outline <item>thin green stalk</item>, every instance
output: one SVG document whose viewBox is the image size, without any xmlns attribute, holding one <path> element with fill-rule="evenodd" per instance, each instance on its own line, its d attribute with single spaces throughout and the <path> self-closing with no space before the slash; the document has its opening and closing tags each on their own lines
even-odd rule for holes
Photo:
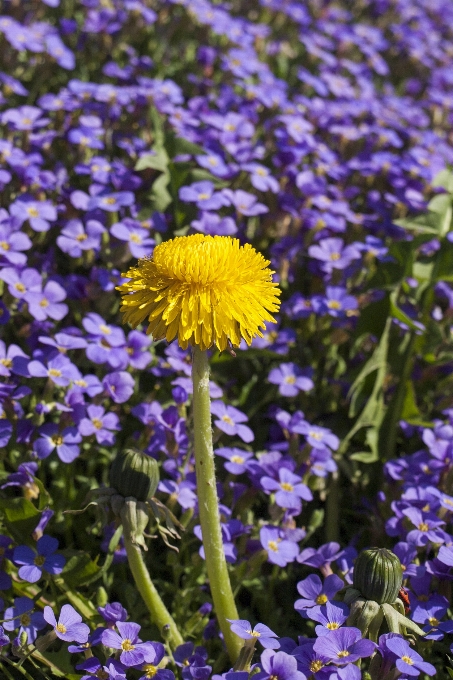
<svg viewBox="0 0 453 680">
<path fill-rule="evenodd" d="M 235 603 L 224 553 L 217 494 L 214 457 L 212 439 L 209 385 L 209 366 L 207 352 L 195 347 L 193 351 L 193 419 L 197 488 L 199 512 L 208 577 L 216 614 L 232 664 L 236 662 L 242 647 L 242 640 L 231 631 L 227 619 L 239 619 Z"/>
<path fill-rule="evenodd" d="M 135 583 L 150 613 L 152 622 L 161 630 L 168 625 L 170 630 L 168 638 L 169 644 L 174 648 L 184 643 L 183 639 L 171 615 L 168 611 L 153 583 L 144 561 L 141 549 L 136 545 L 132 543 L 129 537 L 124 533 L 124 540 L 128 561 Z"/>
</svg>

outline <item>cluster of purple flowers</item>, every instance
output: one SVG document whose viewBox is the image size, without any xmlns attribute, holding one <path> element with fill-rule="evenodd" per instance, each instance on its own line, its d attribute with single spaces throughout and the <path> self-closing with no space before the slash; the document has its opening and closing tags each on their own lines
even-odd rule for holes
<svg viewBox="0 0 453 680">
<path fill-rule="evenodd" d="M 76 508 L 90 489 L 106 481 L 106 469 L 115 452 L 132 444 L 160 462 L 159 497 L 187 526 L 181 555 L 201 573 L 203 556 L 190 428 L 191 356 L 175 344 L 153 343 L 143 330 L 123 329 L 116 290 L 129 263 L 151 255 L 159 242 L 186 232 L 235 236 L 267 251 L 284 292 L 281 313 L 249 350 L 244 342 L 236 359 L 214 355 L 210 385 L 224 548 L 227 561 L 243 575 L 248 564 L 262 566 L 262 575 L 305 574 L 309 567 L 321 572 L 299 580 L 298 625 L 318 636 L 267 647 L 261 658 L 258 678 L 357 680 L 359 659 L 379 653 L 384 668 L 409 676 L 432 671 L 402 637 L 382 636 L 377 648 L 345 625 L 347 609 L 334 599 L 343 582 L 350 583 L 359 540 L 346 530 L 345 546 L 323 541 L 313 516 L 323 510 L 333 476 L 351 480 L 355 493 L 363 447 L 377 451 L 375 431 L 354 439 L 361 428 L 344 429 L 362 402 L 404 405 L 410 454 L 386 463 L 387 486 L 372 509 L 380 541 L 390 536 L 405 571 L 412 618 L 435 643 L 453 631 L 447 594 L 453 565 L 452 496 L 453 411 L 434 383 L 449 386 L 449 352 L 452 314 L 450 195 L 431 183 L 453 159 L 450 127 L 453 116 L 453 7 L 450 1 L 370 0 L 365 5 L 343 1 L 261 0 L 243 11 L 213 0 L 155 0 L 152 10 L 147 0 L 80 0 L 76 13 L 66 0 L 3 2 L 0 18 L 0 331 L 0 443 L 2 447 L 0 506 L 0 586 L 4 599 L 0 646 L 10 644 L 6 632 L 18 631 L 10 656 L 24 633 L 31 644 L 48 623 L 60 639 L 78 643 L 77 653 L 101 644 L 115 653 L 86 658 L 76 668 L 89 677 L 126 678 L 129 669 L 143 678 L 172 679 L 162 644 L 140 641 L 140 626 L 111 604 L 101 611 L 106 627 L 90 632 L 74 610 L 64 603 L 59 621 L 36 597 L 42 587 L 46 604 L 65 580 L 77 580 L 71 562 L 83 550 L 88 564 L 74 587 L 82 590 L 96 574 L 99 543 L 107 553 L 114 525 L 92 527 L 84 517 L 76 527 L 65 510 Z M 173 654 L 184 680 L 211 677 L 210 650 L 188 643 Z M 402 366 L 406 399 L 400 398 L 397 363 L 415 344 L 412 335 L 424 338 L 419 361 Z M 215 619 L 203 610 L 197 641 L 220 645 Z M 236 631 L 262 640 L 266 631 L 242 621 Z M 189 579 L 188 587 L 201 611 L 208 595 Z M 374 389 L 368 383 L 387 361 L 392 373 Z M 428 385 L 429 403 L 416 405 L 416 381 Z M 126 558 L 121 541 L 113 557 L 114 566 Z M 431 427 L 410 424 L 431 420 L 433 404 L 438 418 Z M 341 441 L 351 442 L 354 455 L 349 459 Z M 429 216 L 418 219 L 433 194 Z M 390 338 L 398 349 L 383 357 Z M 387 316 L 392 321 L 386 336 L 382 329 Z M 181 573 L 161 580 L 180 582 Z M 374 411 L 362 428 L 378 419 Z"/>
</svg>

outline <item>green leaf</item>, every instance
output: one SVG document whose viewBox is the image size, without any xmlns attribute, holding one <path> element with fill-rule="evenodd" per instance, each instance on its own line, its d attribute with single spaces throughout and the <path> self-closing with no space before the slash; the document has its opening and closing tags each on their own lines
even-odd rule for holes
<svg viewBox="0 0 453 680">
<path fill-rule="evenodd" d="M 157 178 L 153 184 L 152 189 L 152 200 L 154 205 L 154 209 L 160 212 L 165 211 L 172 201 L 172 197 L 167 188 L 169 184 L 170 178 L 170 174 L 164 173 Z"/>
<path fill-rule="evenodd" d="M 206 155 L 206 150 L 202 147 L 184 138 L 171 135 L 167 135 L 165 144 L 171 158 L 173 158 L 179 154 L 202 155 Z"/>
<path fill-rule="evenodd" d="M 432 187 L 441 187 L 445 189 L 449 192 L 453 194 L 453 171 L 446 169 L 444 169 L 437 174 L 434 178 L 432 182 Z"/>
<path fill-rule="evenodd" d="M 408 326 L 412 330 L 420 331 L 421 330 L 425 330 L 425 327 L 419 322 L 415 322 L 396 305 L 391 296 L 390 301 L 390 310 L 393 317 Z"/>
<path fill-rule="evenodd" d="M 31 501 L 22 497 L 12 498 L 0 499 L 0 511 L 4 516 L 5 525 L 12 533 L 13 537 L 20 542 L 31 536 L 39 520 L 40 512 Z"/>
<path fill-rule="evenodd" d="M 169 158 L 164 148 L 158 148 L 155 153 L 151 154 L 147 154 L 141 157 L 137 162 L 134 169 L 139 171 L 146 169 L 152 169 L 157 170 L 161 172 L 165 172 L 167 170 L 169 162 Z"/>
<path fill-rule="evenodd" d="M 410 422 L 415 419 L 418 421 L 420 420 L 421 416 L 420 412 L 417 406 L 415 389 L 412 380 L 407 380 L 405 384 L 405 393 L 402 410 L 401 417 L 402 420 Z"/>
<path fill-rule="evenodd" d="M 96 562 L 92 561 L 89 555 L 82 551 L 76 551 L 70 550 L 68 551 L 62 551 L 64 555 L 69 558 L 60 576 L 70 588 L 75 590 L 82 585 L 92 580 L 95 575 L 100 571 L 100 568 Z"/>
</svg>

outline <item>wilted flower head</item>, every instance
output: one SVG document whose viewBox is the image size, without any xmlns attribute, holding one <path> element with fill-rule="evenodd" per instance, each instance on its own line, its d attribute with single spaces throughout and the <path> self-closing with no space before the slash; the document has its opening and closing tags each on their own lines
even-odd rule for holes
<svg viewBox="0 0 453 680">
<path fill-rule="evenodd" d="M 148 333 L 152 333 L 154 340 L 165 338 L 170 342 L 176 337 L 185 350 L 189 344 L 199 346 L 202 351 L 215 344 L 220 350 L 226 349 L 229 340 L 233 346 L 239 346 L 242 336 L 249 345 L 255 336 L 262 336 L 261 328 L 265 329 L 264 321 L 275 322 L 270 313 L 278 311 L 280 290 L 272 280 L 272 271 L 268 269 L 269 262 L 249 244 L 241 246 L 239 240 L 228 237 L 197 234 L 168 240 L 156 247 L 152 257 L 142 259 L 124 275 L 131 280 L 118 287 L 123 295 L 123 304 L 121 310 L 124 314 L 124 320 L 135 327 L 147 318 L 149 322 Z"/>
</svg>

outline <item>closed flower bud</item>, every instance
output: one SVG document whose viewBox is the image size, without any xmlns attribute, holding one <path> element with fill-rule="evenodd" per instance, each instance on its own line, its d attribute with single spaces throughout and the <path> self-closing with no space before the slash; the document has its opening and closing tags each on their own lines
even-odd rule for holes
<svg viewBox="0 0 453 680">
<path fill-rule="evenodd" d="M 353 587 L 359 591 L 365 599 L 373 600 L 379 604 L 394 602 L 397 598 L 400 589 L 402 585 L 403 575 L 401 564 L 397 556 L 389 550 L 384 548 L 371 548 L 360 553 L 354 565 Z"/>
<path fill-rule="evenodd" d="M 155 494 L 159 481 L 159 473 L 157 461 L 151 457 L 136 450 L 130 449 L 118 454 L 111 465 L 109 479 L 110 485 L 123 497 L 132 497 L 143 502 Z"/>
</svg>

